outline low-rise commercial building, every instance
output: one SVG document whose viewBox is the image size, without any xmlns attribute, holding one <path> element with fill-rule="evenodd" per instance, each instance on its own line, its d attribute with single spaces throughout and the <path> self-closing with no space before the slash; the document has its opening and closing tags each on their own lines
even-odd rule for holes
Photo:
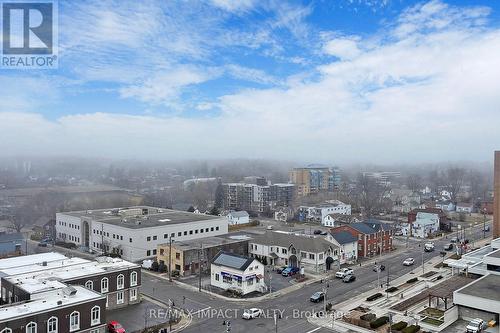
<svg viewBox="0 0 500 333">
<path fill-rule="evenodd" d="M 239 291 L 243 295 L 253 292 L 265 292 L 267 288 L 264 282 L 264 265 L 257 260 L 253 258 L 220 251 L 213 259 L 211 263 L 211 285 L 226 290 L 231 289 Z"/>
<path fill-rule="evenodd" d="M 265 263 L 276 266 L 286 265 L 286 266 L 303 268 L 309 272 L 318 273 L 333 269 L 340 258 L 340 248 L 334 244 L 326 240 L 321 236 L 314 236 L 277 231 L 275 232 L 268 231 L 265 234 L 257 236 L 249 242 L 249 252 L 251 257 L 258 258 Z"/>
<path fill-rule="evenodd" d="M 60 213 L 56 213 L 56 239 L 74 243 L 86 250 L 105 253 L 117 253 L 124 259 L 135 262 L 150 257 L 155 257 L 158 245 L 163 243 L 170 238 L 182 241 L 226 234 L 228 230 L 227 218 L 146 206 L 136 206 L 125 208 L 104 209 L 89 211 L 80 211 Z"/>
<path fill-rule="evenodd" d="M 180 276 L 186 276 L 199 273 L 201 264 L 201 269 L 208 269 L 208 265 L 217 254 L 221 251 L 243 255 L 248 255 L 248 244 L 251 237 L 241 234 L 229 234 L 224 236 L 210 237 L 188 241 L 172 241 L 170 250 L 170 243 L 166 243 L 158 245 L 157 258 L 158 263 L 163 265 L 167 271 L 170 269 L 174 272 L 178 272 Z M 169 259 L 171 254 L 172 258 L 171 263 Z"/>
<path fill-rule="evenodd" d="M 319 222 L 324 225 L 334 223 L 330 214 L 336 214 L 351 215 L 351 205 L 349 205 L 337 200 L 332 200 L 321 204 L 313 206 L 300 206 L 298 210 L 298 217 L 299 221 Z"/>
</svg>

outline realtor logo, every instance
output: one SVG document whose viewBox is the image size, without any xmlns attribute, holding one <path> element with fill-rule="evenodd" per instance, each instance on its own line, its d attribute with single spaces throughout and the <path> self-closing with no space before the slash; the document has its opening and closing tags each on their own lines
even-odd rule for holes
<svg viewBox="0 0 500 333">
<path fill-rule="evenodd" d="M 25 1 L 21 2 L 13 1 L 5 1 L 1 2 L 2 51 L 1 68 L 57 68 L 57 62 L 56 46 L 57 36 L 57 4 L 53 1 L 42 1 L 33 2 Z"/>
</svg>

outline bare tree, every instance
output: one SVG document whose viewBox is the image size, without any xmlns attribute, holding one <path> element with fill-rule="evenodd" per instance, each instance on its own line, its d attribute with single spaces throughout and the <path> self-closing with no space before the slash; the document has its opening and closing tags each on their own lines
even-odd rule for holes
<svg viewBox="0 0 500 333">
<path fill-rule="evenodd" d="M 364 176 L 365 175 L 359 173 L 357 183 L 357 189 L 356 193 L 359 204 L 363 209 L 366 216 L 369 218 L 385 209 L 385 205 L 384 198 L 388 191 L 388 187 L 379 183 L 372 178 Z"/>
<path fill-rule="evenodd" d="M 408 187 L 412 192 L 416 192 L 420 190 L 422 186 L 422 179 L 420 175 L 416 174 L 409 174 L 406 179 L 406 183 Z"/>
<path fill-rule="evenodd" d="M 442 176 L 440 174 L 438 170 L 431 170 L 428 175 L 428 183 L 431 189 L 432 193 L 433 193 L 437 194 L 440 186 L 443 184 Z"/>
<path fill-rule="evenodd" d="M 465 169 L 457 167 L 451 167 L 446 170 L 446 184 L 450 192 L 451 200 L 456 204 L 458 196 L 459 195 L 463 187 L 466 173 Z"/>
</svg>

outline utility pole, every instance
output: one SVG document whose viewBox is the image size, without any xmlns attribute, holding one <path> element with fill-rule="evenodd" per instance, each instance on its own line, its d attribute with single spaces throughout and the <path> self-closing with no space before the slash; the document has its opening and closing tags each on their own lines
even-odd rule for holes
<svg viewBox="0 0 500 333">
<path fill-rule="evenodd" d="M 425 273 L 424 262 L 424 256 L 425 246 L 423 246 L 422 249 L 422 273 Z"/>
<path fill-rule="evenodd" d="M 106 253 L 104 251 L 104 227 L 102 222 L 101 225 L 101 254 L 102 254 Z"/>
<path fill-rule="evenodd" d="M 170 237 L 169 240 L 169 268 L 168 266 L 169 274 L 169 282 L 172 282 L 172 274 L 171 265 L 172 261 L 171 257 L 172 253 L 172 237 Z"/>
<path fill-rule="evenodd" d="M 326 315 L 326 306 L 327 294 L 327 290 L 324 286 L 323 288 L 324 294 L 324 312 Z"/>
<path fill-rule="evenodd" d="M 483 239 L 487 238 L 486 237 L 486 209 L 483 209 Z"/>
<path fill-rule="evenodd" d="M 202 272 L 202 266 L 201 255 L 203 250 L 203 246 L 201 242 L 200 244 L 200 250 L 198 254 L 199 268 L 199 292 L 201 292 Z"/>
</svg>

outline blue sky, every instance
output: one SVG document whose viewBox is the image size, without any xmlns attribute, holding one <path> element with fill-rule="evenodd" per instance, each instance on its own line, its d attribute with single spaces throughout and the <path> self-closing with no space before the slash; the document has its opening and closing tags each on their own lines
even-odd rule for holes
<svg viewBox="0 0 500 333">
<path fill-rule="evenodd" d="M 500 139 L 500 97 L 497 91 L 500 82 L 500 3 L 493 1 L 406 1 L 402 0 L 268 1 L 247 0 L 165 1 L 67 1 L 59 0 L 59 68 L 54 70 L 0 70 L 0 148 L 6 155 L 35 154 L 128 157 L 165 159 L 250 157 L 325 162 L 419 162 L 478 159 L 489 160 Z"/>
</svg>

